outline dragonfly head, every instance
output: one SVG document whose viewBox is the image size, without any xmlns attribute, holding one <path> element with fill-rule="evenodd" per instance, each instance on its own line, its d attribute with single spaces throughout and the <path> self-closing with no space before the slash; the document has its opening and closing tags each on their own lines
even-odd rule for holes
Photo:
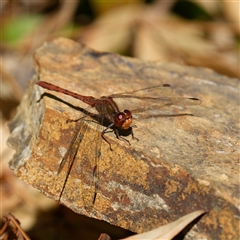
<svg viewBox="0 0 240 240">
<path fill-rule="evenodd" d="M 114 119 L 114 122 L 115 126 L 126 130 L 130 128 L 130 124 L 132 123 L 132 115 L 130 111 L 129 110 L 125 110 L 122 112 L 117 113 Z"/>
</svg>

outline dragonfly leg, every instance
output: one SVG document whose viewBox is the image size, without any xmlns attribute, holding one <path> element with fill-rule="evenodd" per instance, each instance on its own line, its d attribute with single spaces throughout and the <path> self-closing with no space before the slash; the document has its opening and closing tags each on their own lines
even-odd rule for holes
<svg viewBox="0 0 240 240">
<path fill-rule="evenodd" d="M 102 137 L 104 141 L 108 143 L 110 147 L 110 150 L 113 151 L 111 147 L 111 143 L 104 137 L 104 135 L 107 131 L 107 130 L 113 126 L 115 124 L 113 123 L 111 124 L 102 131 L 101 136 Z"/>
<path fill-rule="evenodd" d="M 133 125 L 131 128 L 131 131 L 132 139 L 139 141 L 139 140 L 136 136 L 135 138 L 132 128 L 134 128 L 132 127 L 137 128 L 137 125 Z"/>
<path fill-rule="evenodd" d="M 82 117 L 77 119 L 69 119 L 65 122 L 68 123 L 73 122 L 77 122 L 85 118 L 85 116 Z"/>
<path fill-rule="evenodd" d="M 102 131 L 101 135 L 104 140 L 109 144 L 111 152 L 112 151 L 113 151 L 111 147 L 111 143 L 104 137 L 104 134 L 108 132 L 106 131 L 113 126 L 114 126 L 114 123 L 111 124 Z M 129 140 L 121 136 L 120 135 L 118 130 L 115 126 L 114 131 L 115 133 L 117 138 L 122 141 L 126 141 L 131 147 L 131 144 Z M 139 139 L 135 137 L 131 126 L 130 132 L 131 130 L 132 139 L 139 141 Z M 133 127 L 137 127 L 135 124 Z"/>
<path fill-rule="evenodd" d="M 120 140 L 125 141 L 131 146 L 131 144 L 129 140 L 121 136 L 120 136 L 119 132 L 117 128 L 114 129 L 116 130 L 114 130 L 117 138 Z M 134 134 L 132 132 L 132 128 L 131 130 L 131 134 Z"/>
</svg>

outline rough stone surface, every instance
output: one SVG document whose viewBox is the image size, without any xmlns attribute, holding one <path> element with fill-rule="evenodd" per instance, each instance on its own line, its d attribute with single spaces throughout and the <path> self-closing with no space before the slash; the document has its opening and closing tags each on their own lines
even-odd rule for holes
<svg viewBox="0 0 240 240">
<path fill-rule="evenodd" d="M 237 239 L 239 232 L 239 91 L 239 80 L 225 77 L 207 69 L 186 67 L 168 63 L 146 62 L 109 53 L 94 51 L 87 46 L 62 38 L 44 44 L 34 55 L 37 74 L 29 83 L 29 87 L 10 126 L 12 134 L 8 142 L 17 151 L 10 165 L 18 177 L 37 188 L 47 196 L 60 202 L 78 213 L 103 220 L 135 232 L 143 232 L 175 220 L 193 211 L 202 209 L 209 211 L 188 234 L 188 239 Z M 195 97 L 203 100 L 201 105 L 183 107 L 173 106 L 161 110 L 161 114 L 187 112 L 195 116 L 135 118 L 133 123 L 138 126 L 132 130 L 139 141 L 132 140 L 130 135 L 125 137 L 131 142 L 131 146 L 115 137 L 114 133 L 107 133 L 106 138 L 112 143 L 113 152 L 109 150 L 109 145 L 103 141 L 97 141 L 103 128 L 98 124 L 87 120 L 80 122 L 79 149 L 76 157 L 72 156 L 74 162 L 60 201 L 59 198 L 70 163 L 66 163 L 59 175 L 57 173 L 58 167 L 70 143 L 75 131 L 75 122 L 66 123 L 70 119 L 77 119 L 83 115 L 82 111 L 87 107 L 84 103 L 63 94 L 45 90 L 34 84 L 38 80 L 49 82 L 78 93 L 97 97 L 167 83 L 175 86 L 172 96 Z M 131 109 L 132 101 L 118 102 L 121 109 Z M 92 171 L 97 161 L 98 168 L 94 179 L 92 176 Z M 101 150 L 101 157 L 98 158 L 94 149 Z M 94 204 L 91 203 L 95 192 L 97 192 Z M 97 190 L 94 183 L 96 179 L 98 184 Z"/>
</svg>

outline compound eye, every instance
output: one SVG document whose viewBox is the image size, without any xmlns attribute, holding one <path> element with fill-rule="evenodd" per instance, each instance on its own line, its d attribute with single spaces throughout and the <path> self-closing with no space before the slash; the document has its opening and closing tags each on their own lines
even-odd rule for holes
<svg viewBox="0 0 240 240">
<path fill-rule="evenodd" d="M 115 126 L 123 129 L 129 129 L 130 125 L 132 122 L 132 115 L 130 111 L 129 110 L 125 110 L 122 112 L 120 112 L 116 114 L 114 121 Z"/>
<path fill-rule="evenodd" d="M 124 111 L 126 118 L 132 118 L 132 115 L 130 111 L 128 110 L 124 110 Z"/>
<path fill-rule="evenodd" d="M 124 112 L 120 112 L 116 114 L 114 121 L 115 126 L 120 127 L 118 128 L 122 128 L 122 126 L 124 122 L 126 117 L 125 116 Z"/>
</svg>

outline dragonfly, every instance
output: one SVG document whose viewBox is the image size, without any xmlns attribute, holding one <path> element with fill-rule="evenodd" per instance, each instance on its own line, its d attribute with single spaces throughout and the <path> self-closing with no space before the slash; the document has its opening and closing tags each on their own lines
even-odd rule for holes
<svg viewBox="0 0 240 240">
<path fill-rule="evenodd" d="M 196 105 L 201 104 L 201 100 L 197 98 L 171 97 L 174 88 L 169 84 L 164 84 L 145 88 L 138 90 L 104 96 L 97 98 L 91 96 L 87 96 L 79 94 L 50 83 L 42 81 L 39 81 L 35 83 L 45 89 L 68 95 L 81 101 L 96 110 L 97 114 L 87 113 L 95 119 L 97 117 L 99 124 L 103 127 L 105 126 L 101 132 L 100 139 L 96 139 L 97 143 L 96 145 L 98 149 L 93 150 L 93 155 L 94 161 L 92 173 L 94 193 L 92 195 L 89 206 L 93 206 L 95 201 L 98 188 L 97 175 L 98 162 L 101 154 L 101 138 L 108 144 L 111 151 L 113 151 L 111 144 L 105 136 L 109 129 L 113 130 L 117 138 L 126 142 L 130 145 L 130 141 L 121 135 L 121 131 L 128 131 L 131 135 L 133 139 L 138 140 L 133 133 L 133 115 L 137 114 L 146 113 L 145 117 L 152 117 L 151 112 L 155 110 L 155 112 L 164 107 L 174 105 L 186 106 L 187 105 Z M 61 198 L 66 185 L 68 176 L 70 172 L 84 134 L 87 128 L 83 128 L 81 124 L 76 124 L 75 132 L 67 150 L 58 168 L 58 175 L 67 161 L 69 161 L 69 166 L 66 178 L 59 197 L 59 202 Z M 116 101 L 118 99 L 125 99 L 125 102 L 128 103 L 130 110 L 126 108 L 122 111 L 120 110 Z M 169 116 L 189 115 L 193 115 L 191 114 L 177 114 Z M 84 116 L 74 121 L 84 120 Z M 87 115 L 85 110 L 84 115 Z M 135 108 L 133 103 L 133 101 L 135 104 Z"/>
</svg>

